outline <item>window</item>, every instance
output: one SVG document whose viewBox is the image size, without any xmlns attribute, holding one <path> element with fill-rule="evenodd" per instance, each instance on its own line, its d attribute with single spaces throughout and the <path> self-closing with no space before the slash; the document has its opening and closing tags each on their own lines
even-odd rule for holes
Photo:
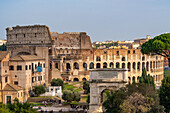
<svg viewBox="0 0 170 113">
<path fill-rule="evenodd" d="M 35 32 L 35 37 L 37 37 L 37 34 Z"/>
<path fill-rule="evenodd" d="M 117 57 L 119 55 L 119 51 L 117 51 Z"/>
<path fill-rule="evenodd" d="M 17 70 L 22 70 L 22 66 L 20 65 L 18 65 L 17 68 Z"/>
<path fill-rule="evenodd" d="M 14 70 L 14 66 L 12 64 L 9 68 L 9 70 Z"/>
<path fill-rule="evenodd" d="M 17 85 L 18 85 L 18 81 L 14 81 L 14 84 Z"/>
<path fill-rule="evenodd" d="M 28 66 L 26 64 L 25 69 L 26 70 L 28 70 Z"/>
<path fill-rule="evenodd" d="M 35 70 L 37 68 L 37 64 L 35 64 Z"/>
<path fill-rule="evenodd" d="M 93 54 L 93 51 L 90 51 L 91 54 Z"/>
<path fill-rule="evenodd" d="M 31 65 L 29 65 L 29 70 L 31 70 Z"/>
<path fill-rule="evenodd" d="M 25 33 L 24 36 L 25 38 Z"/>
<path fill-rule="evenodd" d="M 15 79 L 17 76 L 18 75 L 15 75 Z"/>
<path fill-rule="evenodd" d="M 8 81 L 8 77 L 5 77 L 5 83 L 9 82 Z"/>
<path fill-rule="evenodd" d="M 104 54 L 108 53 L 106 52 L 108 51 L 104 50 Z"/>
<path fill-rule="evenodd" d="M 128 54 L 130 54 L 130 50 L 128 50 Z"/>
<path fill-rule="evenodd" d="M 5 73 L 7 73 L 7 70 L 5 70 Z"/>
<path fill-rule="evenodd" d="M 43 65 L 44 69 L 45 67 L 45 62 Z"/>
<path fill-rule="evenodd" d="M 135 50 L 133 50 L 133 54 L 135 54 Z"/>
<path fill-rule="evenodd" d="M 22 96 L 22 91 L 21 93 L 21 98 Z"/>
<path fill-rule="evenodd" d="M 34 83 L 34 77 L 32 77 L 32 83 Z"/>
<path fill-rule="evenodd" d="M 18 92 L 18 96 L 19 98 L 19 94 Z"/>
</svg>

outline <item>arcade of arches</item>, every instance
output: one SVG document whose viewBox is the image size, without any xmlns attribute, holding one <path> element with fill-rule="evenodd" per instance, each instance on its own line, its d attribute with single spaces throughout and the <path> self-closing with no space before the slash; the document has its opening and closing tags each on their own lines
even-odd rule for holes
<svg viewBox="0 0 170 113">
<path fill-rule="evenodd" d="M 69 59 L 66 57 L 65 56 L 61 57 L 63 60 L 64 61 L 56 65 L 54 60 L 54 68 L 55 68 L 59 69 L 63 78 L 66 77 L 73 82 L 77 77 L 79 81 L 82 81 L 84 77 L 87 80 L 89 80 L 89 70 L 94 69 L 113 68 L 123 68 L 128 69 L 128 79 L 131 84 L 133 81 L 138 82 L 140 77 L 142 73 L 142 69 L 145 68 L 148 74 L 149 74 L 154 77 L 155 82 L 158 83 L 163 79 L 163 57 L 157 55 L 153 56 L 149 56 L 141 54 L 140 50 L 125 50 L 127 49 L 119 50 L 110 50 L 112 49 L 104 50 L 100 49 L 102 50 L 96 49 L 98 50 L 89 51 L 89 54 L 85 52 L 87 54 L 80 54 L 78 55 L 82 57 L 76 57 L 76 59 Z M 66 74 L 67 72 L 67 76 L 65 76 Z M 104 51 L 103 52 L 103 53 L 100 52 Z M 94 54 L 93 55 L 93 56 L 90 55 Z"/>
</svg>

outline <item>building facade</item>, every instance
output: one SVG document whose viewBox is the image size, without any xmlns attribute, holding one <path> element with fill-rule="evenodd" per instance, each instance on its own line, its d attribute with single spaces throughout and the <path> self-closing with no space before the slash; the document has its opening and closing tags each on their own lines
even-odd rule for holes
<svg viewBox="0 0 170 113">
<path fill-rule="evenodd" d="M 85 32 L 65 32 L 63 33 L 51 32 L 47 26 L 41 25 L 34 25 L 32 26 L 18 26 L 11 28 L 7 28 L 7 48 L 10 53 L 12 57 L 19 55 L 35 55 L 41 57 L 45 59 L 45 84 L 49 84 L 53 78 L 62 78 L 63 80 L 80 81 L 85 80 L 89 80 L 89 70 L 97 68 L 124 68 L 128 69 L 128 80 L 131 84 L 133 81 L 138 82 L 140 77 L 142 74 L 142 70 L 144 67 L 149 75 L 153 76 L 156 83 L 160 83 L 163 78 L 164 73 L 163 66 L 163 57 L 157 55 L 151 56 L 143 55 L 140 51 L 140 49 L 126 49 L 128 48 L 120 49 L 93 49 L 90 38 Z M 141 44 L 140 40 L 136 40 L 135 42 Z M 146 39 L 149 40 L 149 38 Z"/>
</svg>

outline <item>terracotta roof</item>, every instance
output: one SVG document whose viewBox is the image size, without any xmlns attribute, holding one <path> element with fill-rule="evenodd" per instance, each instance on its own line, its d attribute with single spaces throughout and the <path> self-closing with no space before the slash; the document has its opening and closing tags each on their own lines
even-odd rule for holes
<svg viewBox="0 0 170 113">
<path fill-rule="evenodd" d="M 10 58 L 10 61 L 31 61 L 40 60 L 44 60 L 44 58 L 34 55 L 20 55 Z"/>
<path fill-rule="evenodd" d="M 23 90 L 23 88 L 17 85 L 11 84 L 6 84 L 6 86 L 2 89 L 5 91 L 14 91 Z"/>
<path fill-rule="evenodd" d="M 9 52 L 7 51 L 0 51 L 0 61 L 4 59 L 5 57 Z"/>
</svg>

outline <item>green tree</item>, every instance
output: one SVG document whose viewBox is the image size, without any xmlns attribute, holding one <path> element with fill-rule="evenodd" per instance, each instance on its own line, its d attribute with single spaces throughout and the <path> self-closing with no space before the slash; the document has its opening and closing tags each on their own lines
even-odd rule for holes
<svg viewBox="0 0 170 113">
<path fill-rule="evenodd" d="M 167 58 L 169 62 L 169 68 L 170 66 L 170 57 L 169 52 L 170 54 L 170 33 L 164 33 L 166 34 L 162 34 L 153 38 L 154 39 L 151 39 L 148 41 L 142 44 L 144 45 L 140 46 L 142 47 L 141 50 L 142 53 L 145 54 L 149 55 L 152 54 L 152 55 L 155 54 L 163 56 Z"/>
<path fill-rule="evenodd" d="M 160 98 L 160 104 L 164 106 L 165 107 L 165 111 L 168 112 L 170 112 L 170 75 L 168 76 L 167 76 L 163 79 L 162 84 L 160 88 L 159 96 Z"/>
<path fill-rule="evenodd" d="M 87 94 L 90 93 L 90 89 L 89 82 L 88 81 L 84 81 L 83 84 L 83 89 L 86 91 L 83 93 Z"/>
<path fill-rule="evenodd" d="M 64 83 L 62 79 L 58 78 L 56 79 L 52 79 L 51 86 L 61 86 L 63 90 L 64 84 Z"/>
<path fill-rule="evenodd" d="M 157 90 L 154 87 L 154 86 L 142 83 L 132 83 L 134 84 L 129 84 L 125 86 L 127 87 L 121 88 L 119 89 L 107 96 L 107 100 L 105 102 L 104 100 L 103 106 L 105 107 L 106 111 L 106 113 L 119 113 L 124 111 L 126 109 L 124 109 L 120 106 L 127 106 L 132 107 L 126 110 L 133 108 L 133 109 L 139 109 L 137 105 L 136 108 L 134 108 L 134 105 L 139 104 L 135 102 L 135 100 L 131 100 L 132 99 L 132 98 L 129 98 L 135 96 L 132 94 L 138 93 L 144 96 L 144 100 L 146 99 L 148 100 L 144 102 L 143 105 L 149 103 L 149 107 L 150 107 L 148 112 L 151 113 L 162 113 L 164 110 L 163 106 L 160 106 L 159 103 L 159 98 Z M 130 104 L 128 103 L 129 99 L 133 102 Z M 137 99 L 141 100 L 139 98 Z M 136 96 L 138 97 L 140 96 Z M 134 101 L 135 103 L 133 103 Z"/>
<path fill-rule="evenodd" d="M 64 90 L 63 92 L 62 99 L 68 102 L 69 102 L 73 101 L 74 97 L 74 96 L 71 90 Z"/>
<path fill-rule="evenodd" d="M 34 91 L 37 96 L 40 96 L 38 95 L 42 94 L 46 92 L 44 85 L 37 85 L 39 86 L 35 86 Z"/>
<path fill-rule="evenodd" d="M 90 102 L 90 93 L 89 95 L 88 93 L 86 102 L 89 104 Z"/>
<path fill-rule="evenodd" d="M 6 50 L 6 45 L 4 44 L 0 46 L 0 51 L 6 51 L 7 49 Z"/>
<path fill-rule="evenodd" d="M 75 101 L 79 102 L 81 98 L 81 96 L 79 92 L 75 91 L 72 92 L 74 96 L 73 101 Z"/>
<path fill-rule="evenodd" d="M 154 80 L 152 76 L 151 77 L 149 73 L 148 76 L 145 68 L 143 69 L 142 70 L 142 75 L 140 79 L 139 78 L 139 83 L 144 83 L 149 85 L 156 86 L 154 84 Z"/>
</svg>

